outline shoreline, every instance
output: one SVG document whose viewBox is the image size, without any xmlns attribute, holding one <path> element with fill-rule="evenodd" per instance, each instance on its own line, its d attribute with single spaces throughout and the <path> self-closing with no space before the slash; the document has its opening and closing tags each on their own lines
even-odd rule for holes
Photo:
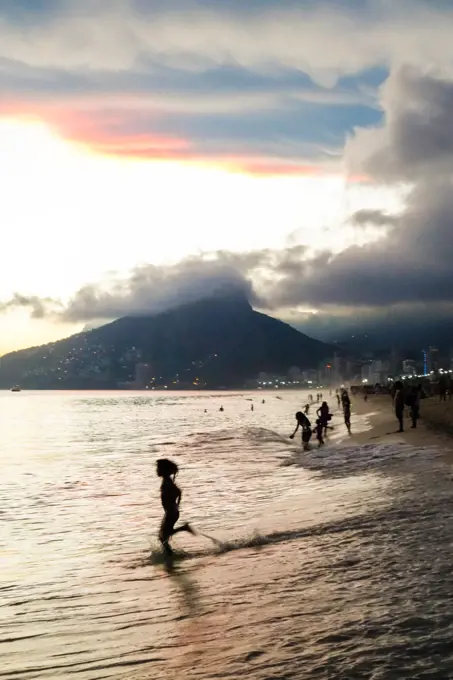
<svg viewBox="0 0 453 680">
<path fill-rule="evenodd" d="M 453 401 L 441 403 L 435 396 L 421 401 L 420 416 L 416 429 L 410 429 L 409 409 L 405 408 L 405 417 L 404 421 L 405 431 L 401 433 L 397 431 L 397 423 L 390 396 L 386 395 L 371 395 L 366 403 L 362 398 L 352 397 L 352 426 L 354 426 L 354 415 L 366 417 L 371 426 L 368 430 L 354 433 L 354 429 L 349 439 L 357 444 L 400 443 L 424 447 L 435 446 L 440 449 L 446 454 L 449 461 L 453 463 Z"/>
</svg>

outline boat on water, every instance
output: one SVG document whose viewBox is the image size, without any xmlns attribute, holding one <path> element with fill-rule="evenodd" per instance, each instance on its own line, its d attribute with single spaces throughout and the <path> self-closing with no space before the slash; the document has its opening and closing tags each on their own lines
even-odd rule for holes
<svg viewBox="0 0 453 680">
<path fill-rule="evenodd" d="M 20 392 L 21 390 L 21 388 L 20 387 L 16 385 L 11 388 L 11 392 Z"/>
</svg>

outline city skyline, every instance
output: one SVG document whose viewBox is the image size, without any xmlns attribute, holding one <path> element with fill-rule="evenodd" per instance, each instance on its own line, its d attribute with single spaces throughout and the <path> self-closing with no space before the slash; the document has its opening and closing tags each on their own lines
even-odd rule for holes
<svg viewBox="0 0 453 680">
<path fill-rule="evenodd" d="M 0 11 L 0 51 L 3 100 L 0 109 L 0 169 L 3 192 L 0 208 L 3 242 L 0 258 L 0 353 L 52 341 L 126 314 L 158 311 L 221 289 L 241 290 L 257 307 L 302 328 L 306 318 L 339 327 L 369 319 L 416 318 L 427 311 L 433 318 L 451 313 L 451 155 L 450 104 L 453 99 L 453 50 L 448 29 L 453 17 L 453 4 L 415 0 L 394 4 L 381 0 L 366 2 L 257 2 L 250 6 L 240 2 L 114 0 L 100 3 L 40 0 L 5 0 Z"/>
</svg>

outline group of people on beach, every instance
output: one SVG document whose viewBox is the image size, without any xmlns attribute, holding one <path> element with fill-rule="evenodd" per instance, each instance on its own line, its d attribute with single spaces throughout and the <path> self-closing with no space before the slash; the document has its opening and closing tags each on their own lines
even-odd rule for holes
<svg viewBox="0 0 453 680">
<path fill-rule="evenodd" d="M 412 386 L 405 389 L 401 381 L 396 381 L 393 386 L 391 393 L 396 416 L 399 426 L 398 432 L 404 432 L 404 417 L 405 407 L 409 407 L 409 412 L 412 423 L 411 428 L 413 429 L 417 428 L 417 422 L 420 416 L 420 402 L 422 395 L 422 385 Z"/>
<path fill-rule="evenodd" d="M 299 410 L 296 414 L 296 420 L 297 424 L 294 432 L 289 436 L 292 440 L 300 427 L 302 431 L 302 442 L 304 450 L 308 450 L 313 431 L 310 420 L 308 418 L 311 404 L 307 403 L 303 412 Z M 324 438 L 327 434 L 327 431 L 330 426 L 329 422 L 332 418 L 327 402 L 323 401 L 321 405 L 316 412 L 317 417 L 314 430 L 316 434 L 316 438 L 318 442 L 318 446 L 324 446 Z M 337 396 L 338 404 L 342 406 L 345 424 L 350 435 L 351 431 L 351 403 L 349 395 L 346 389 L 342 388 L 340 393 L 337 389 Z"/>
</svg>

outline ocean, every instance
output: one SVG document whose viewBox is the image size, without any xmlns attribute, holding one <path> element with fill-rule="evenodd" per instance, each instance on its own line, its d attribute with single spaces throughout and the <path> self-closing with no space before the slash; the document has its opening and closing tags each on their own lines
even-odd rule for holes
<svg viewBox="0 0 453 680">
<path fill-rule="evenodd" d="M 0 490 L 0 679 L 167 679 L 244 680 L 453 678 L 453 490 L 451 472 L 444 455 L 433 447 L 415 448 L 401 444 L 355 444 L 346 438 L 340 414 L 336 412 L 328 445 L 302 454 L 299 435 L 293 442 L 287 438 L 295 426 L 294 412 L 307 402 L 306 392 L 278 390 L 260 393 L 0 392 L 1 483 Z M 154 461 L 160 457 L 173 458 L 181 468 L 177 480 L 183 492 L 180 520 L 189 521 L 202 535 L 178 534 L 173 543 L 178 555 L 172 570 L 165 565 L 156 538 L 162 513 Z M 353 429 L 367 429 L 367 419 L 352 416 Z"/>
</svg>

